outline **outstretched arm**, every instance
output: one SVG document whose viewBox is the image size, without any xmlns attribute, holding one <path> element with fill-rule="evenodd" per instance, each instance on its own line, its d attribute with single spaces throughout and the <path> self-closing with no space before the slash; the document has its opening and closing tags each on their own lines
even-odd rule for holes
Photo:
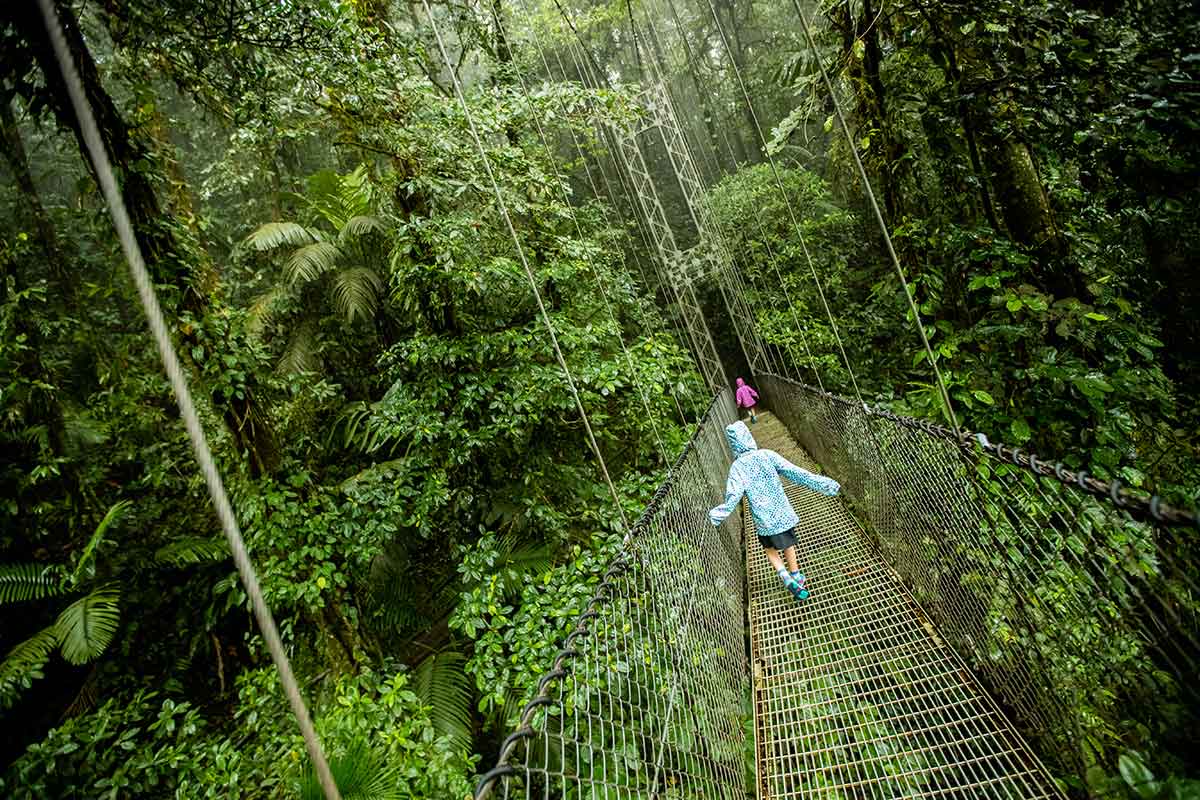
<svg viewBox="0 0 1200 800">
<path fill-rule="evenodd" d="M 745 488 L 732 471 L 727 480 L 725 498 L 723 503 L 709 511 L 709 519 L 714 526 L 718 526 L 733 513 L 745 493 Z"/>
<path fill-rule="evenodd" d="M 812 473 L 792 463 L 774 451 L 769 451 L 772 463 L 777 472 L 799 485 L 828 496 L 836 496 L 840 491 L 840 485 L 836 481 L 829 477 Z"/>
<path fill-rule="evenodd" d="M 748 389 L 750 394 L 754 400 L 757 400 L 759 396 L 757 392 L 752 388 L 747 385 L 746 389 Z"/>
</svg>

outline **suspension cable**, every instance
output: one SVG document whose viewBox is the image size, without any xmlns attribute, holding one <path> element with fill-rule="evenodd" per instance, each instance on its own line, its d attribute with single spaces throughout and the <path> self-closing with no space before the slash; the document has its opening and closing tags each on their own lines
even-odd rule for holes
<svg viewBox="0 0 1200 800">
<path fill-rule="evenodd" d="M 593 431 L 591 424 L 574 379 L 561 349 L 555 328 L 547 310 L 534 274 L 524 253 L 524 248 L 518 235 L 501 192 L 488 155 L 480 137 L 457 74 L 447 52 L 439 27 L 427 0 L 421 0 L 422 6 L 429 21 L 441 56 L 450 74 L 456 97 L 464 115 L 473 142 L 479 154 L 495 196 L 496 201 L 538 306 L 540 315 L 545 326 L 557 361 L 563 373 L 585 428 L 587 438 L 600 467 L 606 484 L 625 532 L 630 530 L 624 509 Z"/>
<path fill-rule="evenodd" d="M 741 69 L 734 58 L 731 45 L 712 0 L 706 0 L 727 54 L 743 98 L 752 120 L 758 139 L 761 143 L 764 155 L 770 167 L 774 180 L 785 203 L 792 226 L 796 233 L 819 296 L 830 321 L 837 344 L 847 368 L 856 396 L 860 404 L 864 403 L 855 373 L 845 350 L 838 326 L 817 275 L 811 254 L 775 161 L 768 148 L 768 144 L 741 73 Z"/>
<path fill-rule="evenodd" d="M 615 328 L 617 339 L 630 373 L 630 377 L 634 382 L 652 428 L 664 465 L 669 463 L 666 451 L 644 387 L 637 379 L 637 372 L 629 351 L 625 343 L 620 323 L 618 322 L 598 268 L 590 253 L 585 252 L 587 261 L 609 317 Z M 540 141 L 552 168 L 561 199 L 569 214 L 576 232 L 581 243 L 585 241 L 585 236 L 575 208 L 566 192 L 565 180 L 559 169 L 555 155 L 539 119 L 533 108 L 533 100 L 521 71 L 514 69 L 524 98 L 530 109 L 530 116 L 533 121 Z M 565 115 L 566 111 L 559 98 L 560 111 Z"/>
<path fill-rule="evenodd" d="M 716 266 L 730 285 L 728 290 L 719 279 L 718 285 L 735 334 L 748 362 L 754 366 L 738 324 L 738 315 L 728 295 L 744 299 L 744 291 L 739 295 L 736 284 L 740 284 L 740 277 L 732 267 L 732 260 L 724 239 L 724 231 L 717 225 L 715 245 Z M 679 155 L 690 163 L 694 172 L 696 160 L 674 107 L 668 83 L 665 77 L 665 65 L 661 63 L 658 53 L 652 49 L 648 55 L 652 77 L 651 87 L 657 87 L 661 95 L 666 120 L 670 122 L 678 134 L 683 153 Z M 662 120 L 656 120 L 658 129 L 674 175 L 697 233 L 698 244 L 702 244 L 710 236 L 702 219 L 708 208 L 694 208 L 693 200 L 689 195 L 681 169 L 688 165 L 676 163 Z M 763 343 L 752 317 L 742 323 L 749 328 L 750 344 L 766 362 L 770 370 L 772 357 Z M 657 34 L 647 14 L 651 35 L 657 42 Z M 706 203 L 705 197 L 698 197 L 695 203 L 702 204 Z M 697 189 L 703 191 L 696 173 L 695 178 Z M 635 48 L 639 38 L 634 27 Z"/>
<path fill-rule="evenodd" d="M 264 598 L 233 509 L 195 407 L 182 366 L 175 351 L 164 316 L 99 131 L 92 108 L 71 55 L 52 0 L 39 0 L 38 4 L 69 94 L 84 142 L 111 217 L 141 303 L 175 397 L 195 455 L 265 643 L 279 673 L 280 681 L 302 734 L 308 752 L 327 800 L 340 800 L 340 795 L 288 659 L 271 611 Z"/>
<path fill-rule="evenodd" d="M 587 180 L 605 223 L 610 228 L 616 229 L 606 207 L 610 202 L 620 217 L 626 216 L 617 199 L 601 162 L 596 158 L 597 168 L 606 187 L 606 195 L 609 199 L 608 203 L 603 201 L 588 164 L 588 158 L 572 127 L 568 124 L 567 129 L 574 148 L 584 168 Z M 647 253 L 653 249 L 643 226 L 637 218 L 637 210 L 631 203 L 632 225 L 642 240 Z M 673 327 L 681 345 L 686 349 L 687 345 L 685 333 L 674 316 L 659 314 L 669 326 Z M 533 41 L 549 78 L 554 76 L 540 39 L 534 29 Z M 635 263 L 641 275 L 644 289 L 653 292 L 653 287 L 635 252 Z M 681 421 L 686 425 L 686 415 L 679 401 L 678 392 L 669 391 Z M 614 156 L 613 163 L 627 200 L 629 189 L 625 188 L 626 175 L 622 173 Z M 564 81 L 570 83 L 562 57 L 555 51 L 555 58 Z M 581 79 L 581 86 L 585 86 L 582 81 L 585 75 L 584 69 L 572 49 L 572 57 L 575 61 L 576 70 Z M 689 392 L 688 399 L 692 400 L 693 414 L 700 414 L 693 395 Z M 607 130 L 601 129 L 600 134 L 607 138 Z"/>
<path fill-rule="evenodd" d="M 829 93 L 841 129 L 845 137 L 871 207 L 882 234 L 888 254 L 899 280 L 927 357 L 934 373 L 953 430 L 959 434 L 959 425 L 952 403 L 930 344 L 916 304 L 895 250 L 889 230 L 881 211 L 871 182 L 860 157 L 832 83 L 819 52 L 808 22 L 797 0 L 792 0 L 814 59 L 820 71 L 824 83 Z"/>
<path fill-rule="evenodd" d="M 812 369 L 818 385 L 824 390 L 824 385 L 808 345 L 805 330 L 799 319 L 790 293 L 772 253 L 761 219 L 754 214 L 754 219 L 768 251 L 769 259 L 786 302 L 791 313 L 793 323 L 800 335 Z M 685 56 L 690 65 L 693 58 L 691 48 L 683 31 L 681 19 L 675 6 L 674 0 L 665 0 L 671 15 L 680 31 L 679 37 L 685 50 Z M 657 40 L 659 39 L 657 28 L 647 8 L 643 12 L 652 36 Z M 728 137 L 724 136 L 724 141 L 730 156 L 732 164 L 736 171 L 737 160 Z M 720 170 L 720 159 L 715 152 L 711 154 L 719 172 Z M 714 149 L 714 143 L 709 142 L 710 149 Z M 665 83 L 660 74 L 660 82 Z M 754 275 L 749 278 L 754 282 Z"/>
</svg>

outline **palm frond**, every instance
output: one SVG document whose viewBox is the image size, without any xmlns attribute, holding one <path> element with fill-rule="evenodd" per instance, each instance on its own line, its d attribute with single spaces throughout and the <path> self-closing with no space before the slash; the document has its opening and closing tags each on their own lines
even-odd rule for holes
<svg viewBox="0 0 1200 800">
<path fill-rule="evenodd" d="M 54 625 L 61 645 L 63 656 L 68 662 L 78 665 L 93 660 L 103 653 L 115 635 L 119 620 L 119 589 L 110 585 L 94 590 L 65 609 L 59 616 Z"/>
<path fill-rule="evenodd" d="M 525 574 L 539 576 L 551 570 L 554 565 L 554 556 L 553 549 L 544 543 L 531 542 L 515 543 L 508 544 L 508 551 L 503 560 L 503 564 Z"/>
<path fill-rule="evenodd" d="M 387 229 L 383 220 L 377 216 L 369 215 L 358 215 L 347 220 L 338 233 L 338 242 L 344 244 L 355 238 L 369 235 L 373 233 L 385 233 Z"/>
<path fill-rule="evenodd" d="M 109 528 L 119 520 L 132 505 L 131 501 L 121 500 L 112 506 L 97 526 L 81 554 L 71 577 L 72 585 L 76 583 L 99 545 L 104 539 Z"/>
<path fill-rule="evenodd" d="M 343 800 L 398 800 L 402 797 L 400 782 L 396 773 L 396 767 L 387 765 L 384 759 L 363 740 L 358 740 L 343 753 L 329 758 L 329 767 Z M 322 800 L 324 795 L 313 766 L 309 762 L 300 780 L 300 797 L 304 800 Z"/>
<path fill-rule="evenodd" d="M 161 547 L 154 553 L 154 559 L 157 563 L 178 567 L 201 563 L 218 562 L 231 556 L 227 542 L 222 538 L 200 537 L 185 537 Z"/>
<path fill-rule="evenodd" d="M 361 165 L 351 173 L 342 176 L 331 170 L 323 170 L 308 178 L 304 197 L 311 207 L 338 230 L 342 229 L 351 218 L 370 214 L 373 193 L 365 165 Z"/>
<path fill-rule="evenodd" d="M 348 322 L 352 322 L 357 318 L 367 319 L 373 316 L 378 309 L 383 283 L 380 277 L 374 270 L 364 267 L 356 267 L 338 271 L 331 288 L 332 300 L 335 308 Z"/>
<path fill-rule="evenodd" d="M 368 602 L 373 615 L 383 626 L 385 635 L 395 635 L 410 631 L 429 622 L 422 609 L 426 604 L 428 596 L 413 578 L 416 573 L 411 568 L 411 561 L 403 548 L 394 545 L 385 548 L 373 558 L 368 574 L 367 589 Z"/>
<path fill-rule="evenodd" d="M 106 442 L 109 438 L 108 430 L 103 423 L 85 413 L 73 410 L 65 410 L 63 418 L 65 444 L 73 454 L 77 454 L 86 448 Z"/>
<path fill-rule="evenodd" d="M 287 294 L 289 287 L 285 285 L 277 285 L 255 297 L 251 302 L 247 311 L 247 330 L 252 334 L 259 335 L 274 319 L 276 302 Z"/>
<path fill-rule="evenodd" d="M 313 327 L 309 324 L 302 324 L 292 334 L 276 368 L 278 373 L 282 375 L 301 374 L 319 371 L 321 365 L 318 350 L 318 345 Z"/>
<path fill-rule="evenodd" d="M 292 222 L 271 222 L 263 225 L 247 236 L 242 245 L 260 252 L 271 250 L 284 246 L 299 247 L 313 243 L 318 240 L 314 234 L 302 225 Z"/>
<path fill-rule="evenodd" d="M 458 747 L 470 748 L 472 743 L 472 729 L 471 718 L 472 694 L 470 681 L 465 671 L 466 657 L 460 653 L 449 651 L 442 651 L 427 657 L 417 665 L 413 671 L 412 690 L 430 710 L 431 721 L 438 732 L 447 736 Z"/>
<path fill-rule="evenodd" d="M 22 690 L 29 687 L 34 679 L 42 677 L 41 669 L 48 661 L 52 652 L 60 643 L 55 625 L 51 625 L 13 647 L 0 665 L 0 708 L 7 708 Z"/>
<path fill-rule="evenodd" d="M 335 269 L 342 256 L 342 252 L 335 243 L 322 241 L 306 245 L 296 250 L 289 258 L 284 267 L 286 281 L 290 284 L 311 282 L 327 272 Z"/>
<path fill-rule="evenodd" d="M 0 568 L 0 605 L 31 600 L 60 595 L 63 591 L 54 567 L 38 564 L 2 564 Z"/>
</svg>

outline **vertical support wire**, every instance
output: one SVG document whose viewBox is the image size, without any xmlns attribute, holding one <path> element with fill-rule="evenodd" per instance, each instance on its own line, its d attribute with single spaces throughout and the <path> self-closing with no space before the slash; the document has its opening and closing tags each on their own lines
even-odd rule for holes
<svg viewBox="0 0 1200 800">
<path fill-rule="evenodd" d="M 556 330 L 547 310 L 534 274 L 526 258 L 523 245 L 513 223 L 485 148 L 468 105 L 458 76 L 450 59 L 438 25 L 427 0 L 421 0 L 422 6 L 429 21 L 442 59 L 450 74 L 456 97 L 463 113 L 473 142 L 480 156 L 502 216 L 536 301 L 557 361 L 570 390 L 577 410 L 581 417 L 589 444 L 599 464 L 607 487 L 621 522 L 623 531 L 628 531 L 629 527 L 623 505 L 611 477 L 574 379 L 561 349 Z"/>
<path fill-rule="evenodd" d="M 754 128 L 780 194 L 785 203 L 792 226 L 797 236 L 818 293 L 830 322 L 838 347 L 848 371 L 856 397 L 860 404 L 864 403 L 855 372 L 846 352 L 839 329 L 816 272 L 813 260 L 800 224 L 789 196 L 784 185 L 774 158 L 768 151 L 768 144 L 741 73 L 741 70 L 733 56 L 732 48 L 716 8 L 711 0 L 705 0 L 711 12 L 715 25 L 723 44 L 744 101 L 754 124 Z"/>
<path fill-rule="evenodd" d="M 881 211 L 871 182 L 867 174 L 825 65 L 806 17 L 797 0 L 791 0 L 799 18 L 814 60 L 818 67 L 834 108 L 840 127 L 845 137 L 874 215 L 881 231 L 891 263 L 899 279 L 910 311 L 935 377 L 948 416 L 956 436 L 961 434 L 955 411 L 930 344 L 916 304 L 895 250 L 890 233 Z"/>
</svg>

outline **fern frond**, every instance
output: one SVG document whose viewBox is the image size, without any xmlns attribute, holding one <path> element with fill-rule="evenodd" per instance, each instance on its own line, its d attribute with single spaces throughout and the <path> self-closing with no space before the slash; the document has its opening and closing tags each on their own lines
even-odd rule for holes
<svg viewBox="0 0 1200 800">
<path fill-rule="evenodd" d="M 131 501 L 121 500 L 112 506 L 97 526 L 84 549 L 71 576 L 72 586 L 76 583 L 81 573 L 88 563 L 101 541 L 103 541 L 109 528 L 119 520 L 132 505 Z"/>
<path fill-rule="evenodd" d="M 63 656 L 68 662 L 78 665 L 93 660 L 102 654 L 115 636 L 119 620 L 119 589 L 110 585 L 94 590 L 65 609 L 59 616 L 54 624 L 61 646 Z"/>
<path fill-rule="evenodd" d="M 397 774 L 397 767 L 391 766 L 363 740 L 358 740 L 343 753 L 329 758 L 329 767 L 343 800 L 402 800 L 401 784 Z M 322 800 L 324 794 L 316 775 L 314 767 L 309 762 L 300 780 L 300 800 Z"/>
<path fill-rule="evenodd" d="M 375 233 L 386 233 L 387 228 L 382 219 L 376 216 L 368 215 L 360 215 L 349 218 L 338 234 L 338 242 L 344 244 L 354 238 L 365 236 Z"/>
<path fill-rule="evenodd" d="M 383 284 L 381 279 L 375 271 L 365 267 L 356 267 L 338 271 L 331 288 L 332 300 L 336 310 L 350 323 L 357 318 L 367 319 L 373 316 L 378 309 Z"/>
<path fill-rule="evenodd" d="M 33 680 L 42 676 L 41 668 L 47 663 L 53 650 L 60 644 L 56 626 L 52 625 L 13 647 L 0 665 L 0 708 L 7 708 L 23 688 L 27 688 Z"/>
<path fill-rule="evenodd" d="M 289 258 L 284 267 L 286 281 L 290 284 L 311 282 L 325 273 L 335 269 L 343 253 L 334 243 L 321 241 L 298 248 Z"/>
<path fill-rule="evenodd" d="M 230 556 L 228 544 L 223 538 L 199 537 L 186 537 L 159 548 L 154 555 L 154 559 L 157 563 L 178 567 L 201 563 L 208 563 L 220 561 Z"/>
<path fill-rule="evenodd" d="M 280 375 L 300 374 L 319 371 L 320 363 L 314 331 L 311 325 L 305 324 L 297 328 L 292 334 L 276 368 Z"/>
<path fill-rule="evenodd" d="M 64 413 L 63 418 L 65 443 L 70 449 L 72 453 L 78 453 L 84 449 L 108 441 L 109 435 L 106 426 L 86 413 L 71 410 Z"/>
<path fill-rule="evenodd" d="M 449 650 L 429 655 L 416 666 L 413 672 L 412 690 L 430 710 L 431 721 L 438 732 L 447 736 L 456 746 L 470 749 L 472 742 L 471 708 L 472 704 L 471 684 L 465 671 L 466 656 Z"/>
<path fill-rule="evenodd" d="M 263 225 L 247 236 L 242 245 L 260 252 L 276 249 L 283 246 L 300 247 L 316 242 L 318 239 L 313 233 L 303 226 L 293 222 L 271 222 Z"/>
<path fill-rule="evenodd" d="M 37 564 L 0 564 L 0 605 L 56 596 L 64 593 L 54 567 Z"/>
</svg>

